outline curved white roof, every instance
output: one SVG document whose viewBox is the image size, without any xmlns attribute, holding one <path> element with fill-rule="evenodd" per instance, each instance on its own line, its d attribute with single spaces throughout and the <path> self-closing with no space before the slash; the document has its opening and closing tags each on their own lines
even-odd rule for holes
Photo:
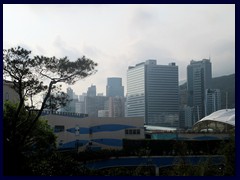
<svg viewBox="0 0 240 180">
<path fill-rule="evenodd" d="M 225 123 L 230 125 L 235 126 L 235 108 L 233 109 L 225 109 L 219 110 L 203 118 L 197 122 L 195 123 L 197 124 L 201 122 L 210 120 L 211 121 L 215 121 Z"/>
</svg>

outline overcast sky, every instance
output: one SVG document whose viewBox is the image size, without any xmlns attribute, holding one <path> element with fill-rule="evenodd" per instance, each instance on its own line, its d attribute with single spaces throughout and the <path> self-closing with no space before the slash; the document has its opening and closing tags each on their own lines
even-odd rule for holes
<svg viewBox="0 0 240 180">
<path fill-rule="evenodd" d="M 186 68 L 191 60 L 200 60 L 211 57 L 213 77 L 235 73 L 235 5 L 227 4 L 218 5 L 214 4 L 199 5 L 195 4 L 191 5 L 182 4 L 174 5 L 165 5 L 161 4 L 155 5 L 100 5 L 65 5 L 48 4 L 46 5 L 3 5 L 3 48 L 5 49 L 19 45 L 32 51 L 33 55 L 38 55 L 62 57 L 67 56 L 73 61 L 84 55 L 98 63 L 98 72 L 94 75 L 78 82 L 74 85 L 70 86 L 78 96 L 85 91 L 92 84 L 97 86 L 97 93 L 102 93 L 106 94 L 106 85 L 108 77 L 121 77 L 126 90 L 126 75 L 128 67 L 147 60 L 148 59 L 156 59 L 159 65 L 166 65 L 171 62 L 176 62 L 179 68 L 179 81 L 186 80 Z"/>
</svg>

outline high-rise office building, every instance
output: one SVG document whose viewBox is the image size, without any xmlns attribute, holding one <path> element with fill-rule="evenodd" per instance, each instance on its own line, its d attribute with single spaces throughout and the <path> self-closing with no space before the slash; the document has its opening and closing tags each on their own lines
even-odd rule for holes
<svg viewBox="0 0 240 180">
<path fill-rule="evenodd" d="M 120 97 L 124 97 L 124 87 L 122 85 L 122 78 L 114 77 L 110 77 L 112 78 L 107 78 L 106 94 L 107 97 L 114 97 L 118 96 Z"/>
<path fill-rule="evenodd" d="M 88 114 L 88 117 L 98 117 L 98 111 L 100 110 L 104 110 L 104 105 L 107 103 L 105 102 L 109 99 L 105 96 L 86 96 L 85 99 L 85 114 Z"/>
<path fill-rule="evenodd" d="M 109 97 L 108 101 L 108 105 L 109 117 L 124 117 L 125 115 L 125 99 L 126 98 L 117 96 L 115 97 Z"/>
<path fill-rule="evenodd" d="M 203 118 L 205 115 L 204 101 L 205 97 L 205 90 L 211 88 L 212 75 L 212 71 L 210 59 L 204 59 L 200 61 L 194 61 L 193 59 L 187 67 L 187 81 L 188 101 L 188 106 L 192 107 L 193 109 L 193 121 L 194 123 L 199 120 Z"/>
<path fill-rule="evenodd" d="M 178 126 L 179 114 L 179 99 L 178 76 L 178 66 L 175 65 L 175 63 L 171 63 L 168 65 L 157 65 L 156 60 L 148 60 L 145 62 L 140 63 L 135 66 L 129 66 L 127 73 L 127 99 L 126 116 L 129 117 L 144 117 L 145 124 L 149 125 L 172 126 Z"/>
<path fill-rule="evenodd" d="M 205 116 L 206 116 L 216 111 L 221 109 L 221 98 L 220 89 L 206 89 L 205 94 Z"/>
<path fill-rule="evenodd" d="M 87 94 L 87 96 L 95 97 L 96 95 L 96 86 L 95 85 L 91 85 L 91 87 L 88 87 Z"/>
<path fill-rule="evenodd" d="M 187 129 L 192 127 L 193 125 L 193 117 L 192 108 L 186 105 L 185 105 L 180 109 L 179 126 L 181 128 L 187 128 Z"/>
</svg>

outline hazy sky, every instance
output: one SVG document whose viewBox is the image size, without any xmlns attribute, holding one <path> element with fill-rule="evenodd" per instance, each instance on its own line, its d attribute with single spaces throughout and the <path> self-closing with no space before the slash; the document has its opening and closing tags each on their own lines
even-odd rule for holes
<svg viewBox="0 0 240 180">
<path fill-rule="evenodd" d="M 186 68 L 192 59 L 196 60 L 200 60 L 211 57 L 213 77 L 235 73 L 235 4 L 225 4 L 220 5 L 214 4 L 198 4 L 188 5 L 184 4 L 172 5 L 165 5 L 161 4 L 155 5 L 100 5 L 65 5 L 48 4 L 46 5 L 3 5 L 3 49 L 17 46 L 19 45 L 32 51 L 33 55 L 38 55 L 62 57 L 67 56 L 73 61 L 84 55 L 98 63 L 98 72 L 94 75 L 78 82 L 75 85 L 71 86 L 76 94 L 80 95 L 82 92 L 86 92 L 88 87 L 92 84 L 97 86 L 97 93 L 102 93 L 106 94 L 106 85 L 108 77 L 121 77 L 126 90 L 126 75 L 128 67 L 144 61 L 148 59 L 156 59 L 158 64 L 165 65 L 171 62 L 176 62 L 179 68 L 179 81 L 186 80 Z"/>
</svg>

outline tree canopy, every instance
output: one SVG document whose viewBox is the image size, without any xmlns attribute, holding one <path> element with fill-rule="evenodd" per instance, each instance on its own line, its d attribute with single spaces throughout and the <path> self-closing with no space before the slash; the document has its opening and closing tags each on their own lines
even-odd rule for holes
<svg viewBox="0 0 240 180">
<path fill-rule="evenodd" d="M 16 126 L 21 108 L 26 107 L 25 105 L 26 100 L 30 100 L 31 104 L 27 107 L 30 111 L 36 109 L 36 102 L 34 102 L 33 98 L 40 95 L 45 92 L 45 96 L 42 103 L 41 101 L 39 110 L 34 119 L 31 126 L 29 128 L 29 132 L 33 126 L 36 122 L 40 116 L 43 109 L 50 105 L 47 102 L 50 96 L 53 102 L 62 102 L 66 97 L 62 91 L 61 93 L 61 87 L 57 85 L 60 83 L 66 83 L 70 85 L 74 84 L 76 82 L 93 74 L 96 73 L 95 66 L 96 68 L 97 64 L 84 56 L 74 61 L 70 61 L 67 57 L 59 58 L 55 57 L 35 56 L 31 56 L 31 51 L 25 49 L 21 47 L 15 47 L 17 48 L 3 49 L 3 73 L 5 78 L 9 78 L 13 84 L 13 88 L 15 89 L 19 96 L 19 102 L 17 110 L 15 114 L 15 119 L 13 123 L 13 137 L 15 134 Z M 57 90 L 57 94 L 62 94 L 59 96 L 53 96 L 52 92 Z M 56 105 L 50 104 L 53 107 L 59 107 Z M 55 97 L 55 100 L 52 99 Z"/>
<path fill-rule="evenodd" d="M 97 63 L 84 56 L 73 61 L 69 60 L 68 57 L 61 57 L 63 58 L 39 56 L 40 55 L 33 56 L 30 51 L 20 47 L 14 47 L 16 48 L 3 49 L 3 76 L 5 80 L 11 81 L 13 90 L 14 89 L 19 97 L 19 102 L 13 109 L 8 104 L 8 110 L 4 113 L 9 115 L 4 116 L 4 144 L 6 143 L 8 148 L 9 148 L 13 151 L 12 157 L 13 161 L 20 161 L 16 159 L 19 157 L 16 153 L 23 152 L 28 143 L 31 148 L 36 147 L 38 141 L 44 143 L 40 136 L 37 138 L 42 132 L 38 131 L 37 128 L 42 127 L 46 127 L 46 123 L 41 123 L 38 121 L 44 108 L 50 108 L 51 110 L 55 110 L 64 105 L 69 101 L 67 95 L 61 89 L 61 83 L 65 83 L 72 85 L 78 81 L 96 73 L 96 69 Z M 36 97 L 40 97 L 42 94 L 44 98 L 43 98 L 42 102 L 35 101 Z M 36 136 L 33 138 L 34 132 Z"/>
</svg>

